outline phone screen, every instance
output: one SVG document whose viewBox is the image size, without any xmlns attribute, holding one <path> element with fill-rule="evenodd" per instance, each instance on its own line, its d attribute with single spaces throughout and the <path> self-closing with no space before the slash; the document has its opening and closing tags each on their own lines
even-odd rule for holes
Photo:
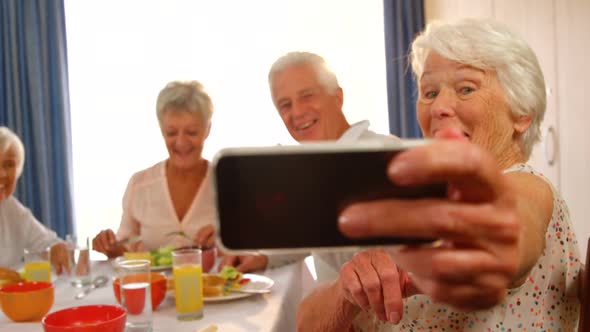
<svg viewBox="0 0 590 332">
<path fill-rule="evenodd" d="M 432 240 L 428 239 L 375 238 L 363 240 L 350 239 L 341 234 L 337 226 L 338 215 L 343 208 L 353 202 L 393 197 L 404 198 L 441 197 L 446 193 L 446 184 L 438 184 L 416 187 L 400 187 L 391 183 L 386 175 L 387 164 L 398 151 L 355 151 L 353 152 L 238 155 L 227 155 L 218 160 L 215 169 L 220 238 L 226 248 L 234 250 L 248 250 L 358 246 L 421 243 Z"/>
</svg>

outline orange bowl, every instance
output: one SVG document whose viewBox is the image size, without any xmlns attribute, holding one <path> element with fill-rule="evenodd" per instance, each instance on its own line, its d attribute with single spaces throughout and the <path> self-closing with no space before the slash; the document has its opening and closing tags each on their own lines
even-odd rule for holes
<svg viewBox="0 0 590 332">
<path fill-rule="evenodd" d="M 42 323 L 45 332 L 123 332 L 125 328 L 126 316 L 126 312 L 124 308 L 114 305 L 89 305 L 83 306 L 68 308 L 51 313 L 43 318 Z"/>
<path fill-rule="evenodd" d="M 13 284 L 7 285 L 0 287 L 0 301 L 4 314 L 12 320 L 18 322 L 37 321 L 41 320 L 46 313 L 50 310 L 54 302 L 54 288 L 52 283 L 48 282 L 20 282 Z"/>
<path fill-rule="evenodd" d="M 150 282 L 151 296 L 152 306 L 152 310 L 156 310 L 157 308 L 165 298 L 167 284 L 166 277 L 161 273 L 153 272 L 149 272 Z M 148 277 L 148 273 L 139 273 L 133 275 L 125 276 L 131 278 L 131 282 L 147 282 Z M 118 303 L 121 303 L 120 282 L 119 278 L 115 278 L 113 281 L 113 290 Z"/>
</svg>

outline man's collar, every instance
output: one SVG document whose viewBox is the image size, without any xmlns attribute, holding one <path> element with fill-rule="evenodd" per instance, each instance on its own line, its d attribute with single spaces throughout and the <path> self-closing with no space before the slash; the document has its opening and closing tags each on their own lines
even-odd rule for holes
<svg viewBox="0 0 590 332">
<path fill-rule="evenodd" d="M 354 124 L 347 130 L 343 133 L 343 135 L 336 141 L 342 143 L 358 141 L 362 134 L 367 131 L 370 125 L 369 121 L 368 120 L 364 120 Z"/>
</svg>

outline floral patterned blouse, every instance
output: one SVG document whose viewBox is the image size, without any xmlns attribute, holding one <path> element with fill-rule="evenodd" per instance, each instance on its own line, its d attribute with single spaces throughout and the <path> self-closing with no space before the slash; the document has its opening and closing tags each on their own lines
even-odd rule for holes
<svg viewBox="0 0 590 332">
<path fill-rule="evenodd" d="M 561 196 L 546 178 L 526 164 L 516 164 L 504 172 L 527 172 L 540 177 L 550 184 L 554 199 L 553 213 L 545 235 L 546 246 L 541 256 L 524 284 L 517 288 L 510 289 L 507 296 L 502 302 L 491 309 L 468 313 L 454 310 L 451 306 L 432 302 L 428 296 L 422 295 L 413 296 L 404 300 L 404 308 L 403 319 L 396 325 L 380 321 L 372 312 L 363 312 L 356 317 L 354 325 L 357 332 L 375 331 L 384 332 L 402 331 L 406 332 L 423 331 L 529 331 L 564 332 L 575 331 L 578 323 L 580 305 L 576 296 L 578 284 L 578 273 L 581 268 L 580 257 L 577 242 L 570 219 L 568 208 Z"/>
</svg>

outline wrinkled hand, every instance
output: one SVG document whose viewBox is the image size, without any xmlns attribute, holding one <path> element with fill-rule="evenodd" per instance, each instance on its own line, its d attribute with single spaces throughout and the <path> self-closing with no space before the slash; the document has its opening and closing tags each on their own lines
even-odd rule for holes
<svg viewBox="0 0 590 332">
<path fill-rule="evenodd" d="M 195 235 L 193 240 L 193 244 L 202 248 L 209 248 L 215 246 L 215 229 L 213 225 L 207 225 L 200 228 Z"/>
<path fill-rule="evenodd" d="M 268 257 L 265 255 L 240 255 L 236 256 L 232 255 L 224 255 L 219 265 L 219 271 L 226 265 L 234 266 L 238 270 L 243 273 L 255 271 L 260 270 L 264 270 L 268 263 Z"/>
<path fill-rule="evenodd" d="M 66 244 L 64 242 L 60 242 L 53 245 L 50 249 L 50 261 L 53 266 L 55 271 L 58 275 L 64 272 L 68 272 L 69 274 L 70 268 L 69 255 Z"/>
<path fill-rule="evenodd" d="M 2 284 L 2 282 L 9 283 L 7 282 L 12 283 L 24 281 L 24 280 L 18 272 L 7 267 L 0 266 L 0 287 Z"/>
<path fill-rule="evenodd" d="M 121 246 L 123 248 L 123 252 L 146 252 L 147 250 L 145 246 L 143 241 L 140 240 L 140 241 L 125 245 Z"/>
<path fill-rule="evenodd" d="M 438 246 L 408 247 L 392 250 L 393 259 L 400 268 L 413 274 L 412 280 L 417 288 L 437 301 L 443 301 L 464 310 L 476 310 L 490 307 L 498 303 L 505 295 L 506 289 L 515 277 L 519 262 L 519 243 L 520 225 L 517 217 L 516 198 L 510 183 L 489 154 L 477 146 L 468 142 L 444 140 L 439 140 L 427 145 L 411 149 L 397 155 L 391 162 L 387 171 L 392 182 L 398 185 L 409 186 L 443 181 L 448 183 L 448 197 L 441 199 L 401 200 L 389 199 L 350 205 L 340 215 L 339 226 L 342 232 L 353 239 L 380 236 L 437 238 L 442 240 Z"/>
<path fill-rule="evenodd" d="M 379 249 L 373 249 L 356 254 L 350 261 L 343 265 L 340 271 L 338 282 L 346 299 L 353 304 L 365 310 L 372 310 L 380 320 L 387 321 L 396 324 L 400 321 L 403 311 L 403 305 L 402 301 L 406 284 L 409 280 L 407 274 L 399 270 L 389 254 L 385 250 Z"/>
<path fill-rule="evenodd" d="M 113 258 L 121 255 L 127 251 L 140 251 L 137 249 L 144 245 L 139 242 L 132 244 L 128 247 L 124 246 L 116 246 L 117 239 L 115 233 L 111 229 L 107 229 L 100 232 L 94 238 L 92 242 L 93 249 L 104 254 L 110 258 Z"/>
</svg>

